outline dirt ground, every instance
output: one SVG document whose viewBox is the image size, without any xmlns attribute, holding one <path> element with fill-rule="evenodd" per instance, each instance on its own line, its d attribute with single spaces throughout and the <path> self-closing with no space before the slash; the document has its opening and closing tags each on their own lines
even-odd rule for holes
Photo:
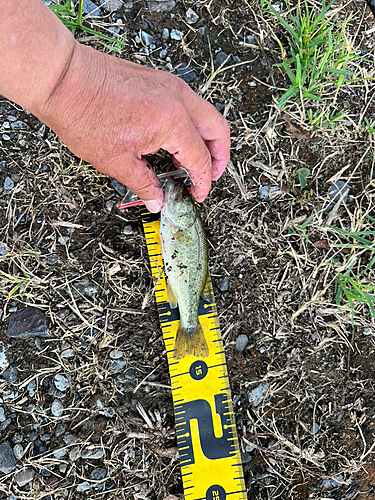
<svg viewBox="0 0 375 500">
<path fill-rule="evenodd" d="M 374 136 L 363 125 L 375 119 L 375 84 L 370 80 L 349 83 L 335 95 L 335 85 L 328 86 L 324 100 L 331 112 L 335 106 L 346 114 L 334 127 L 310 126 L 302 108 L 293 103 L 281 112 L 275 102 L 288 87 L 287 77 L 275 64 L 281 62 L 280 42 L 287 48 L 285 30 L 272 14 L 261 11 L 259 3 L 245 0 L 177 1 L 172 11 L 150 12 L 146 1 L 134 0 L 109 13 L 102 5 L 99 17 L 87 17 L 86 24 L 100 30 L 112 28 L 128 35 L 120 57 L 173 73 L 188 66 L 189 84 L 228 118 L 232 132 L 232 162 L 200 208 L 209 240 L 209 264 L 225 348 L 249 499 L 375 500 L 375 320 L 365 303 L 336 305 L 337 274 L 351 268 L 355 273 L 365 270 L 374 252 L 374 235 L 369 233 L 370 251 L 351 247 L 355 241 L 336 230 L 374 231 Z M 146 500 L 183 499 L 183 492 L 177 453 L 170 382 L 139 209 L 118 210 L 119 187 L 71 154 L 48 129 L 22 108 L 0 97 L 0 269 L 1 303 L 0 340 L 5 346 L 9 366 L 0 381 L 0 445 L 8 442 L 17 460 L 9 472 L 0 474 L 0 499 L 51 499 L 106 498 Z M 374 77 L 374 19 L 363 1 L 335 2 L 340 20 L 353 16 L 346 29 L 355 52 L 367 58 L 353 63 L 361 78 Z M 27 306 L 34 306 L 47 320 L 48 337 L 9 338 L 10 318 Z M 341 179 L 350 187 L 348 201 L 327 214 L 320 209 L 328 203 L 330 186 Z M 268 384 L 267 394 L 256 408 L 248 396 L 262 381 Z M 157 172 L 171 167 L 162 152 L 149 159 Z M 82 42 L 109 52 L 97 39 L 81 31 L 76 34 Z M 277 196 L 264 200 L 259 197 L 260 187 L 277 185 Z M 311 170 L 303 190 L 295 173 L 301 166 Z M 182 40 L 163 39 L 163 29 L 182 31 Z M 375 283 L 371 265 L 361 276 L 365 283 Z M 239 334 L 249 337 L 245 350 L 235 348 Z M 190 7 L 199 17 L 192 25 L 187 22 L 186 12 Z M 141 30 L 155 38 L 149 47 L 142 41 Z M 222 64 L 224 69 L 207 85 L 211 72 Z M 287 11 L 284 2 L 275 2 L 282 13 Z M 311 109 L 318 110 L 321 103 L 311 103 Z"/>
</svg>

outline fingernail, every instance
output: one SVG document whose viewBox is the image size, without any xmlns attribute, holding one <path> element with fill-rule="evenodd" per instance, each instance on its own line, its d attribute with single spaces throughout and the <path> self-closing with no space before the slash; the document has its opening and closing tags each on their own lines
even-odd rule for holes
<svg viewBox="0 0 375 500">
<path fill-rule="evenodd" d="M 159 201 L 155 200 L 151 200 L 147 201 L 144 201 L 145 204 L 148 210 L 153 213 L 158 213 L 161 209 L 161 205 Z"/>
</svg>

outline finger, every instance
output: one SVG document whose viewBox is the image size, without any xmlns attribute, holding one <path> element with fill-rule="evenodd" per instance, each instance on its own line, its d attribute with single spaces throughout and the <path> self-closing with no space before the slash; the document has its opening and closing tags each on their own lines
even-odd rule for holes
<svg viewBox="0 0 375 500">
<path fill-rule="evenodd" d="M 193 196 L 198 202 L 202 202 L 209 192 L 211 185 L 211 157 L 209 151 L 201 137 L 189 119 L 183 121 L 183 128 L 175 132 L 169 141 L 164 142 L 161 147 L 171 153 L 173 157 L 173 161 L 177 168 L 185 168 L 188 172 L 192 182 L 191 192 Z"/>
<path fill-rule="evenodd" d="M 143 201 L 150 212 L 156 213 L 160 211 L 163 204 L 163 191 L 161 188 L 160 182 L 153 170 L 149 166 L 145 160 L 137 157 L 133 154 L 129 154 L 119 158 L 107 168 L 111 172 L 111 176 L 116 178 L 120 182 L 125 185 Z"/>
</svg>

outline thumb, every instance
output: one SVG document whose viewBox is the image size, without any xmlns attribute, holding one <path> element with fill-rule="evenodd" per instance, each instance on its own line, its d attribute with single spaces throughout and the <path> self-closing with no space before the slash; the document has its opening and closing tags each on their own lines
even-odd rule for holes
<svg viewBox="0 0 375 500">
<path fill-rule="evenodd" d="M 139 158 L 131 154 L 124 157 L 122 156 L 116 159 L 116 162 L 111 164 L 107 170 L 108 174 L 129 188 L 133 192 L 143 201 L 150 212 L 156 213 L 160 211 L 163 204 L 163 191 L 159 180 L 154 172 L 148 164 L 143 158 Z"/>
</svg>

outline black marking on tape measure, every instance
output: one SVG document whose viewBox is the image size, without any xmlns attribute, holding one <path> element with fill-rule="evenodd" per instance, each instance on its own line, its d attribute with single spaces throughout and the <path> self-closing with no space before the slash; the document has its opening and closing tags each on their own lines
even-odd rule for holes
<svg viewBox="0 0 375 500">
<path fill-rule="evenodd" d="M 194 452 L 192 442 L 190 424 L 191 420 L 197 420 L 198 424 L 199 436 L 202 452 L 206 458 L 213 460 L 230 457 L 235 448 L 230 437 L 231 413 L 227 413 L 229 396 L 226 394 L 217 394 L 214 396 L 215 402 L 215 411 L 220 417 L 222 428 L 222 437 L 216 437 L 214 432 L 212 412 L 209 402 L 203 399 L 194 400 L 180 405 L 185 414 L 184 422 L 178 425 L 178 429 L 176 435 L 178 444 L 180 444 L 181 439 L 185 438 L 188 446 L 184 454 L 188 459 L 183 461 L 185 465 L 195 463 Z"/>
<path fill-rule="evenodd" d="M 225 490 L 222 486 L 218 485 L 213 485 L 208 488 L 206 493 L 205 500 L 225 500 L 227 495 Z"/>
</svg>

